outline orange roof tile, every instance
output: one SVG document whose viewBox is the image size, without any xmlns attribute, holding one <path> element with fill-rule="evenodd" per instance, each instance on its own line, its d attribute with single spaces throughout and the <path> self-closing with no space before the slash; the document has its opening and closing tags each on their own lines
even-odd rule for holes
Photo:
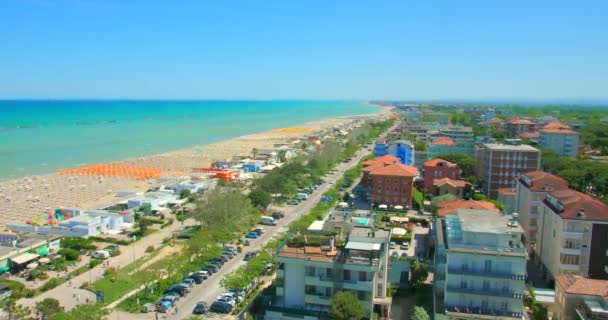
<svg viewBox="0 0 608 320">
<path fill-rule="evenodd" d="M 455 144 L 454 140 L 450 138 L 446 137 L 438 137 L 433 140 L 432 143 L 440 145 L 446 145 L 451 146 Z"/>
<path fill-rule="evenodd" d="M 470 200 L 447 200 L 437 204 L 438 208 L 438 216 L 442 217 L 446 215 L 451 215 L 456 214 L 457 209 L 467 209 L 488 210 L 495 211 L 498 215 L 501 211 L 492 203 L 484 201 Z"/>
<path fill-rule="evenodd" d="M 531 182 L 531 186 L 527 186 L 528 190 L 533 191 L 531 192 L 546 191 L 562 190 L 568 188 L 568 182 L 562 178 L 558 176 L 542 171 L 532 171 L 523 173 L 519 180 L 522 182 L 526 181 L 526 178 Z"/>
<path fill-rule="evenodd" d="M 594 296 L 598 296 L 607 299 L 608 297 L 608 280 L 591 279 L 576 275 L 570 275 L 563 274 L 555 276 L 555 282 L 561 287 L 563 291 L 569 294 L 587 295 Z"/>
<path fill-rule="evenodd" d="M 438 165 L 440 163 L 445 163 L 445 166 L 450 167 L 457 167 L 457 165 L 446 160 L 439 158 L 435 158 L 425 162 L 424 165 L 426 167 L 434 167 Z"/>
<path fill-rule="evenodd" d="M 538 139 L 540 134 L 538 133 L 540 132 L 523 132 L 525 133 L 520 133 L 518 136 L 522 138 L 534 139 Z"/>
<path fill-rule="evenodd" d="M 558 199 L 563 204 L 563 210 L 559 212 L 556 212 L 561 218 L 566 219 L 589 220 L 600 221 L 608 221 L 608 206 L 592 196 L 570 189 L 565 189 L 548 193 L 552 196 Z M 547 206 L 552 207 L 547 201 L 545 196 L 544 202 Z"/>
<path fill-rule="evenodd" d="M 417 171 L 416 167 L 404 165 L 399 163 L 393 164 L 388 164 L 380 166 L 374 166 L 373 170 L 369 171 L 371 175 L 394 176 L 410 177 L 414 177 L 417 175 Z"/>
<path fill-rule="evenodd" d="M 369 166 L 377 164 L 386 163 L 399 163 L 400 159 L 394 156 L 390 155 L 385 155 L 383 156 L 377 157 L 373 159 L 366 161 L 361 164 L 364 166 Z"/>
<path fill-rule="evenodd" d="M 457 188 L 461 187 L 463 188 L 468 185 L 471 184 L 463 180 L 455 180 L 448 178 L 450 177 L 446 177 L 444 178 L 438 179 L 434 179 L 433 182 L 433 186 L 439 187 L 448 184 L 452 186 Z"/>
<path fill-rule="evenodd" d="M 544 133 L 551 133 L 570 134 L 578 134 L 577 132 L 572 130 L 568 128 L 549 128 L 543 127 L 540 131 Z"/>
<path fill-rule="evenodd" d="M 507 122 L 508 124 L 521 125 L 534 125 L 534 122 L 533 122 L 529 120 L 517 117 L 512 119 L 511 119 Z"/>
</svg>

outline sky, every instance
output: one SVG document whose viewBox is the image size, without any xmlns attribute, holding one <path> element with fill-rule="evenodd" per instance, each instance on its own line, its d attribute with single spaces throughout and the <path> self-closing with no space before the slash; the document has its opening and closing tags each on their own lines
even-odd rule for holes
<svg viewBox="0 0 608 320">
<path fill-rule="evenodd" d="M 608 92 L 608 1 L 518 0 L 317 1 L 231 0 L 195 1 L 115 0 L 0 0 L 0 99 L 92 98 L 107 99 L 443 99 L 607 98 Z"/>
</svg>

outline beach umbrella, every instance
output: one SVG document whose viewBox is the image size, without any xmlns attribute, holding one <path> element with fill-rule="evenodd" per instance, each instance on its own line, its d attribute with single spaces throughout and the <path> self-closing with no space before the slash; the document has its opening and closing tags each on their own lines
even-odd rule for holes
<svg viewBox="0 0 608 320">
<path fill-rule="evenodd" d="M 388 208 L 387 205 L 383 204 L 382 204 L 377 207 L 380 209 L 387 209 Z"/>
</svg>

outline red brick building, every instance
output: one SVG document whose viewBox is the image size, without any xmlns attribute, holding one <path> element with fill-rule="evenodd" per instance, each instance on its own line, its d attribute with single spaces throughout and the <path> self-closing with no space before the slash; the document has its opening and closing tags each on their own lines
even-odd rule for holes
<svg viewBox="0 0 608 320">
<path fill-rule="evenodd" d="M 392 205 L 400 205 L 406 208 L 410 208 L 412 204 L 413 181 L 417 174 L 417 168 L 397 163 L 392 163 L 386 164 L 382 163 L 373 165 L 369 173 L 369 177 L 371 181 L 371 200 L 379 204 Z"/>
<path fill-rule="evenodd" d="M 539 150 L 528 145 L 482 144 L 477 150 L 476 156 L 477 160 L 476 174 L 482 181 L 482 191 L 491 198 L 495 200 L 498 195 L 498 190 L 502 188 L 514 188 L 516 185 L 516 180 L 522 173 L 539 170 L 541 161 L 541 155 Z"/>
<path fill-rule="evenodd" d="M 400 163 L 400 159 L 391 155 L 384 155 L 371 160 L 366 161 L 362 163 L 363 167 L 362 172 L 363 174 L 361 182 L 362 186 L 371 186 L 371 181 L 370 172 L 376 168 L 381 167 L 385 165 L 390 164 Z"/>
<path fill-rule="evenodd" d="M 450 162 L 440 158 L 436 158 L 426 161 L 424 164 L 424 185 L 425 189 L 429 192 L 433 192 L 434 188 L 433 186 L 435 178 L 436 179 L 448 178 L 453 179 L 457 179 L 461 176 L 461 171 L 456 164 Z"/>
</svg>

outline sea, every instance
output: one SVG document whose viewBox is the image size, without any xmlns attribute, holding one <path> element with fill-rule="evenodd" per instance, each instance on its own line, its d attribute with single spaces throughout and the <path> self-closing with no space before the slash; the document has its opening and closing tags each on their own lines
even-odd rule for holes
<svg viewBox="0 0 608 320">
<path fill-rule="evenodd" d="M 31 175 L 51 173 L 58 169 L 73 167 L 94 163 L 114 161 L 171 151 L 226 140 L 240 136 L 332 117 L 375 113 L 380 109 L 363 101 L 181 101 L 48 100 L 0 100 L 0 180 L 13 179 Z"/>
</svg>

